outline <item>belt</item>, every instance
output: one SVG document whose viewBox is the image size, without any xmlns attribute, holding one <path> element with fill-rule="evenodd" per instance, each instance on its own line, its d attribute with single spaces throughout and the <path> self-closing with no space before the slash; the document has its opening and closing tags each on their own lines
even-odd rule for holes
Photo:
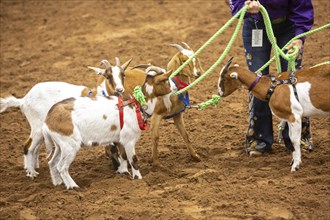
<svg viewBox="0 0 330 220">
<path fill-rule="evenodd" d="M 283 17 L 277 18 L 271 21 L 272 24 L 278 24 L 283 22 L 288 18 L 285 16 Z"/>
</svg>

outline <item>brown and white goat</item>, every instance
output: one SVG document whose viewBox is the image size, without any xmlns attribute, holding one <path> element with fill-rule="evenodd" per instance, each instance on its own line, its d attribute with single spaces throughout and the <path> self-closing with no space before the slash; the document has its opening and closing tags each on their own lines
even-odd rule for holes
<svg viewBox="0 0 330 220">
<path fill-rule="evenodd" d="M 119 98 L 115 96 L 104 97 L 102 96 L 96 96 L 95 98 L 85 97 L 80 97 L 70 98 L 57 103 L 49 110 L 43 128 L 43 132 L 47 148 L 51 149 L 54 144 L 55 150 L 51 160 L 49 162 L 50 171 L 52 179 L 53 185 L 60 185 L 63 181 L 68 190 L 78 186 L 71 177 L 68 171 L 71 163 L 72 163 L 79 149 L 84 146 L 91 147 L 93 146 L 106 145 L 113 143 L 119 143 L 124 147 L 127 158 L 131 166 L 133 179 L 142 179 L 138 166 L 137 158 L 135 154 L 135 145 L 139 138 L 141 133 L 137 112 L 136 110 L 137 106 L 133 104 L 123 107 L 123 127 L 121 123 L 120 114 L 118 108 Z M 146 114 L 152 114 L 155 107 L 154 98 L 169 99 L 170 95 L 172 91 L 168 79 L 171 72 L 164 73 L 161 71 L 150 71 L 152 67 L 146 70 L 147 75 L 144 83 L 142 87 L 142 91 L 146 98 L 147 105 Z M 127 166 L 122 166 L 118 172 L 128 172 Z"/>
<path fill-rule="evenodd" d="M 153 166 L 159 166 L 158 152 L 159 138 L 159 128 L 161 120 L 168 117 L 172 117 L 175 125 L 186 144 L 192 158 L 197 161 L 200 161 L 200 157 L 192 146 L 190 139 L 185 127 L 183 117 L 183 111 L 186 106 L 178 96 L 172 96 L 169 103 L 161 99 L 154 99 L 157 103 L 153 114 L 151 118 L 152 153 Z M 191 79 L 199 77 L 203 72 L 198 58 L 194 58 L 177 76 L 173 78 L 172 85 L 177 89 L 189 84 Z M 167 70 L 175 71 L 177 69 L 195 53 L 189 46 L 189 45 L 183 42 L 183 46 L 176 44 L 170 44 L 179 51 L 172 57 L 167 66 Z M 142 70 L 128 68 L 125 72 L 125 81 L 124 83 L 125 91 L 132 94 L 134 88 L 142 82 L 145 76 L 141 74 Z M 186 97 L 187 92 L 182 94 Z"/>
<path fill-rule="evenodd" d="M 94 91 L 84 86 L 80 86 L 62 82 L 43 82 L 34 85 L 28 93 L 22 98 L 15 98 L 13 95 L 5 98 L 0 98 L 0 112 L 4 112 L 7 108 L 14 107 L 19 107 L 27 119 L 31 129 L 29 138 L 27 140 L 24 145 L 24 167 L 28 176 L 32 178 L 36 177 L 39 173 L 35 169 L 39 167 L 38 154 L 40 146 L 44 141 L 42 133 L 42 124 L 46 117 L 48 111 L 52 105 L 62 100 L 70 97 L 87 96 L 94 96 L 97 94 L 102 96 L 102 90 L 99 86 Z M 116 66 L 111 66 L 108 61 L 105 60 L 101 62 L 107 67 L 99 74 L 105 74 L 113 84 L 112 88 L 113 88 L 118 92 L 123 92 L 123 87 L 121 78 L 125 70 L 131 61 L 131 59 L 122 65 L 120 64 L 120 60 L 116 58 Z"/>
<path fill-rule="evenodd" d="M 289 137 L 294 147 L 291 171 L 293 172 L 299 169 L 301 162 L 300 140 L 301 136 L 301 125 L 302 117 L 315 115 L 326 116 L 330 115 L 330 65 L 323 65 L 316 67 L 296 71 L 293 83 L 282 83 L 285 81 L 287 82 L 290 77 L 290 72 L 284 72 L 279 75 L 273 80 L 267 76 L 258 76 L 254 73 L 244 68 L 237 66 L 230 67 L 231 58 L 220 72 L 220 76 L 218 84 L 218 92 L 220 96 L 224 97 L 229 95 L 242 86 L 249 89 L 253 94 L 257 98 L 264 101 L 269 101 L 269 105 L 273 114 L 283 121 L 287 122 L 289 127 Z M 296 89 L 297 97 L 294 94 Z M 271 89 L 274 92 L 271 94 Z"/>
</svg>

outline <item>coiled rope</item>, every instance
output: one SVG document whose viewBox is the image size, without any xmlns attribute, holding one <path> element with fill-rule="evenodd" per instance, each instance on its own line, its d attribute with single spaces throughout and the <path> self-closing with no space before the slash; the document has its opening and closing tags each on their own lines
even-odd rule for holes
<svg viewBox="0 0 330 220">
<path fill-rule="evenodd" d="M 171 74 L 170 78 L 172 78 L 176 75 L 181 72 L 184 67 L 188 64 L 206 48 L 223 32 L 239 17 L 238 23 L 232 36 L 224 51 L 214 64 L 201 76 L 185 88 L 178 91 L 171 95 L 178 95 L 188 90 L 203 80 L 207 76 L 220 64 L 231 48 L 232 45 L 236 39 L 238 32 L 240 29 L 248 6 L 246 5 L 238 12 L 224 25 L 186 61 L 177 69 Z M 256 74 L 260 72 L 268 66 L 275 60 L 276 64 L 277 72 L 281 73 L 280 56 L 281 56 L 288 61 L 288 69 L 294 71 L 295 71 L 295 60 L 299 52 L 298 46 L 294 46 L 292 51 L 288 51 L 285 55 L 284 51 L 291 42 L 302 37 L 315 33 L 330 27 L 330 23 L 313 30 L 303 33 L 291 39 L 282 49 L 278 47 L 272 28 L 271 21 L 267 12 L 265 8 L 261 4 L 260 11 L 263 17 L 266 28 L 266 32 L 269 40 L 272 45 L 274 52 L 274 56 L 266 63 L 256 71 Z M 211 99 L 199 105 L 199 109 L 204 109 L 208 106 L 213 105 L 217 105 L 220 97 L 214 94 Z M 135 89 L 133 96 L 142 104 L 140 105 L 145 105 L 145 99 L 140 87 Z M 330 61 L 322 63 L 330 64 Z M 319 64 L 315 66 L 322 65 L 323 64 Z"/>
</svg>

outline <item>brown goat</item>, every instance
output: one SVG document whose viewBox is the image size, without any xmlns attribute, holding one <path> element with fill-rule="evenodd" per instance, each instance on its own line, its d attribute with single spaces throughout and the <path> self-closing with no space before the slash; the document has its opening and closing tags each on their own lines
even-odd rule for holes
<svg viewBox="0 0 330 220">
<path fill-rule="evenodd" d="M 229 95 L 242 86 L 249 89 L 253 94 L 257 98 L 264 101 L 269 101 L 269 105 L 273 114 L 283 121 L 287 121 L 289 128 L 289 133 L 290 139 L 294 147 L 291 171 L 293 172 L 300 168 L 301 161 L 300 141 L 301 135 L 301 123 L 302 117 L 317 115 L 324 116 L 328 116 L 330 112 L 330 65 L 322 65 L 308 69 L 298 70 L 294 74 L 287 72 L 282 72 L 279 76 L 270 78 L 271 77 L 257 75 L 249 70 L 236 66 L 230 67 L 231 61 L 230 59 L 221 71 L 218 86 L 218 91 L 220 96 L 224 97 Z"/>
</svg>

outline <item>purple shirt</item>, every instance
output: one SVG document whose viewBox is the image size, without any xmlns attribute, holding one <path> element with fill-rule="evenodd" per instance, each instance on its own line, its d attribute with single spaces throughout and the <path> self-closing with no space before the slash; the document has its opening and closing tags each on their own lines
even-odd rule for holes
<svg viewBox="0 0 330 220">
<path fill-rule="evenodd" d="M 295 28 L 295 36 L 303 33 L 308 31 L 312 28 L 314 21 L 314 11 L 312 3 L 312 0 L 259 0 L 260 3 L 267 11 L 271 20 L 272 20 L 286 16 L 288 20 L 293 21 Z M 244 5 L 245 0 L 230 0 L 230 7 L 232 11 L 232 15 L 235 15 Z M 251 17 L 258 20 L 262 20 L 262 16 L 260 12 L 258 14 L 254 14 L 246 13 L 246 17 Z"/>
</svg>

